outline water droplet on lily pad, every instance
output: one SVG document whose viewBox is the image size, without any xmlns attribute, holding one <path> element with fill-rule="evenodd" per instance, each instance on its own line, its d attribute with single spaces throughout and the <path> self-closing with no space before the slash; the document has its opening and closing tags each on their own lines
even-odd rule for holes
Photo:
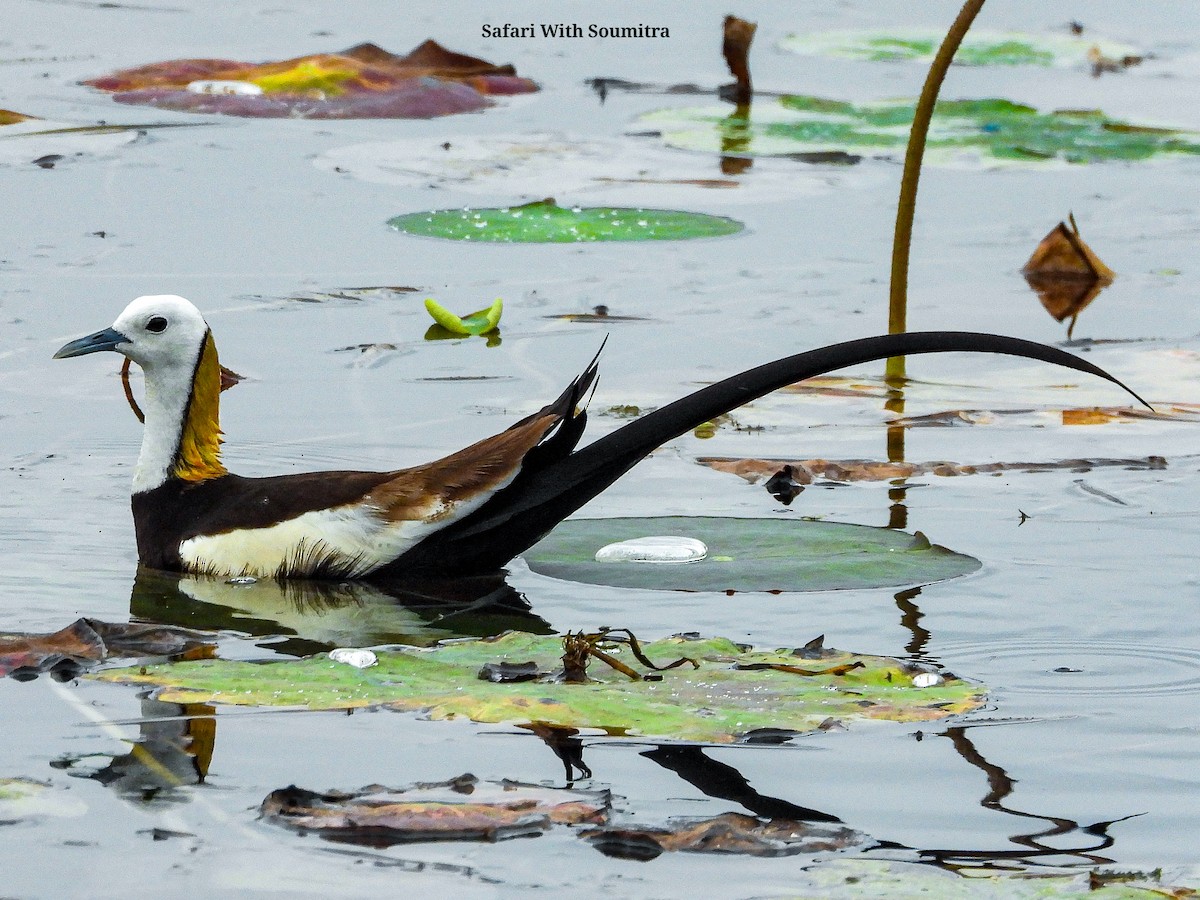
<svg viewBox="0 0 1200 900">
<path fill-rule="evenodd" d="M 596 552 L 595 557 L 596 562 L 632 562 L 658 564 L 676 564 L 697 562 L 706 558 L 708 550 L 702 541 L 692 538 L 669 536 L 644 536 L 605 545 Z"/>
<path fill-rule="evenodd" d="M 337 648 L 329 652 L 329 660 L 362 669 L 378 665 L 378 660 L 376 654 L 370 650 L 353 648 Z"/>
<path fill-rule="evenodd" d="M 247 81 L 225 80 L 197 80 L 186 84 L 186 90 L 191 93 L 206 94 L 245 95 L 249 96 L 264 94 L 263 88 L 256 84 Z"/>
<path fill-rule="evenodd" d="M 981 566 L 978 560 L 931 543 L 923 536 L 890 529 L 807 520 L 710 517 L 658 517 L 654 518 L 571 519 L 559 525 L 549 535 L 522 556 L 533 572 L 565 580 L 644 590 L 735 591 L 817 591 L 924 584 L 974 572 Z M 655 534 L 694 539 L 712 554 L 687 565 L 636 565 L 597 561 L 597 548 L 628 540 L 629 534 Z"/>
</svg>

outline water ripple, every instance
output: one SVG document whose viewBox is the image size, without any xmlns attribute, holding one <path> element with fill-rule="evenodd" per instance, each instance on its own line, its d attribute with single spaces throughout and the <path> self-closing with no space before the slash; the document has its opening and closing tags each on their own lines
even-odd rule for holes
<svg viewBox="0 0 1200 900">
<path fill-rule="evenodd" d="M 1028 640 L 1000 646 L 985 644 L 949 645 L 936 654 L 936 659 L 959 674 L 989 679 L 984 670 L 997 673 L 990 679 L 991 686 L 1018 693 L 1087 695 L 1096 696 L 1136 695 L 1145 696 L 1200 692 L 1200 649 L 1142 644 L 1118 641 L 1080 640 Z"/>
</svg>

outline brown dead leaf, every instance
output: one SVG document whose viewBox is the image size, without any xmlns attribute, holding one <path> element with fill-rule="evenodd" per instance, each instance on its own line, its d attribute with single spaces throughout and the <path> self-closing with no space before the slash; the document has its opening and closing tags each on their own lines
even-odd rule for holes
<svg viewBox="0 0 1200 900">
<path fill-rule="evenodd" d="M 1116 274 L 1101 261 L 1081 237 L 1073 215 L 1069 219 L 1070 227 L 1062 221 L 1044 237 L 1022 269 L 1026 281 L 1037 294 L 1044 308 L 1059 322 L 1071 316 L 1072 320 L 1068 333 L 1070 338 L 1078 314 L 1096 298 L 1100 292 L 1112 282 Z"/>
<path fill-rule="evenodd" d="M 1167 467 L 1167 461 L 1159 455 L 1137 458 L 1082 458 L 1043 462 L 1001 462 L 972 465 L 943 461 L 918 463 L 865 460 L 841 460 L 809 459 L 803 460 L 700 457 L 696 461 L 715 470 L 737 475 L 751 483 L 768 480 L 785 467 L 790 467 L 792 479 L 799 484 L 809 484 L 818 479 L 835 482 L 882 481 L 929 475 L 946 477 L 1014 471 L 1026 472 L 1055 471 L 1087 472 L 1095 468 L 1116 466 L 1138 470 L 1157 470 Z"/>
<path fill-rule="evenodd" d="M 33 677 L 44 672 L 59 671 L 73 675 L 84 669 L 111 658 L 146 656 L 174 656 L 203 647 L 210 647 L 199 633 L 161 626 L 135 623 L 108 623 L 88 618 L 80 618 L 70 625 L 53 634 L 0 634 L 0 676 Z"/>
<path fill-rule="evenodd" d="M 1022 270 L 1023 274 L 1063 278 L 1098 279 L 1112 279 L 1116 274 L 1104 264 L 1081 238 L 1072 214 L 1069 218 L 1071 225 L 1061 222 L 1044 237 Z"/>
<path fill-rule="evenodd" d="M 665 851 L 679 851 L 709 853 L 733 853 L 757 856 L 780 856 L 844 850 L 864 844 L 865 835 L 844 826 L 784 819 L 761 820 L 755 817 L 736 813 L 726 813 L 709 819 L 680 821 L 669 828 L 604 828 L 585 831 L 579 836 L 608 855 L 626 858 L 651 858 Z"/>
<path fill-rule="evenodd" d="M 374 785 L 349 793 L 336 792 L 318 793 L 291 786 L 268 794 L 260 808 L 260 815 L 269 821 L 306 832 L 312 831 L 329 840 L 382 847 L 404 842 L 440 840 L 497 840 L 540 833 L 555 824 L 603 824 L 607 819 L 610 802 L 609 793 L 547 788 L 510 782 L 484 783 L 467 774 L 447 782 L 416 785 L 407 789 L 396 790 Z"/>
</svg>

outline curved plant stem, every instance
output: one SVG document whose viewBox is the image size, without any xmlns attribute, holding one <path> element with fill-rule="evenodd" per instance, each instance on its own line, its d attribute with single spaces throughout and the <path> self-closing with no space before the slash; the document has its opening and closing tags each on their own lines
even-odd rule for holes
<svg viewBox="0 0 1200 900">
<path fill-rule="evenodd" d="M 967 0 L 943 41 L 932 63 L 916 107 L 905 158 L 899 198 L 893 248 L 889 302 L 889 333 L 900 333 L 906 330 L 907 287 L 910 249 L 917 188 L 928 129 L 939 90 L 953 57 L 974 19 L 982 7 L 985 0 Z M 899 381 L 905 377 L 905 357 L 892 357 L 887 361 L 886 378 L 890 381 Z"/>
</svg>

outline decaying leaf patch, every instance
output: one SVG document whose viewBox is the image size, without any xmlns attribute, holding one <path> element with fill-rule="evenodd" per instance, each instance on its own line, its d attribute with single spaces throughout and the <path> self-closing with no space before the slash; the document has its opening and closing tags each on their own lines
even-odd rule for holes
<svg viewBox="0 0 1200 900">
<path fill-rule="evenodd" d="M 613 826 L 586 830 L 579 835 L 606 855 L 622 858 L 649 859 L 666 852 L 724 853 L 770 857 L 844 851 L 874 842 L 865 835 L 846 826 L 784 819 L 762 819 L 738 813 L 727 813 L 711 818 L 673 821 L 662 827 L 641 828 Z"/>
<path fill-rule="evenodd" d="M 1088 458 L 1068 459 L 1049 462 L 1001 462 L 970 465 L 944 461 L 917 463 L 855 459 L 843 460 L 809 459 L 799 460 L 748 458 L 700 457 L 696 462 L 719 471 L 737 475 L 752 483 L 778 477 L 786 469 L 786 477 L 801 486 L 823 480 L 833 482 L 879 481 L 930 475 L 947 477 L 978 474 L 992 474 L 1009 471 L 1028 472 L 1055 471 L 1086 472 L 1099 467 L 1119 467 L 1138 470 L 1156 470 L 1166 468 L 1168 461 L 1159 455 L 1138 458 Z"/>
<path fill-rule="evenodd" d="M 494 841 L 540 834 L 556 825 L 602 824 L 607 821 L 611 804 L 609 792 L 551 788 L 508 781 L 482 782 L 469 773 L 445 782 L 418 784 L 401 790 L 372 785 L 353 792 L 314 792 L 293 786 L 272 792 L 264 799 L 259 812 L 265 820 L 333 841 L 378 847 L 417 841 L 472 840 Z"/>
<path fill-rule="evenodd" d="M 205 642 L 205 636 L 198 633 L 170 627 L 133 623 L 108 623 L 89 618 L 82 618 L 52 634 L 0 634 L 0 677 L 8 676 L 20 679 L 32 678 L 47 671 L 58 677 L 73 678 L 85 669 L 112 658 L 147 656 L 174 656 L 187 653 L 203 654 L 211 651 L 212 645 Z"/>
<path fill-rule="evenodd" d="M 283 117 L 321 119 L 370 118 L 425 118 L 479 110 L 491 105 L 490 96 L 534 92 L 538 85 L 517 75 L 511 65 L 499 65 L 448 50 L 429 39 L 403 57 L 367 42 L 337 53 L 308 55 L 285 60 L 257 63 L 207 58 L 170 60 L 114 72 L 82 83 L 113 93 L 116 102 L 195 112 L 257 117 Z"/>
</svg>

